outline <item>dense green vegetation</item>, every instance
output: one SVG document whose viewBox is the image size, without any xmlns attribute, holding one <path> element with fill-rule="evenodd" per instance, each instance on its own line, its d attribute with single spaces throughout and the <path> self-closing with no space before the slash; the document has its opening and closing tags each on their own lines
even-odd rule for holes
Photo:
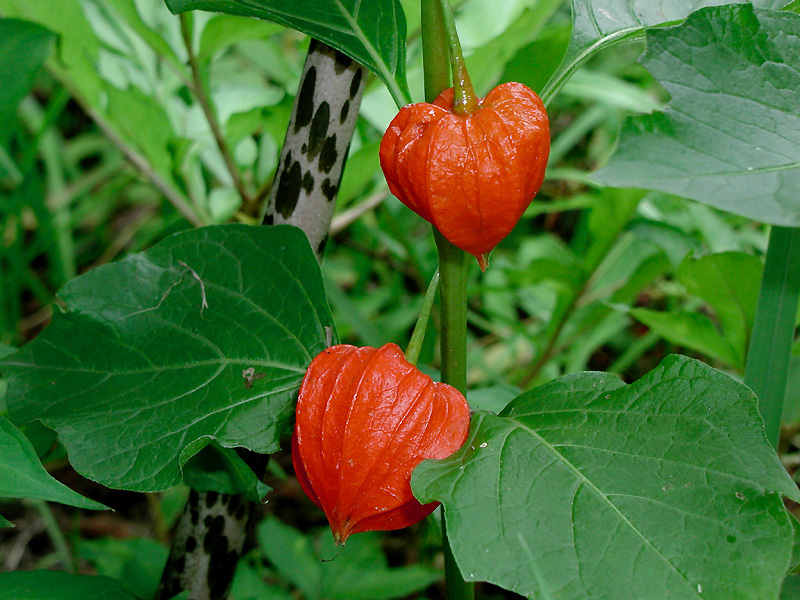
<svg viewBox="0 0 800 600">
<path fill-rule="evenodd" d="M 272 455 L 267 482 L 272 489 L 236 578 L 231 598 L 444 598 L 439 513 L 409 531 L 355 535 L 335 561 L 319 563 L 337 553 L 323 518 L 296 486 L 287 452 L 294 394 L 311 357 L 324 348 L 326 327 L 341 344 L 407 346 L 438 259 L 431 228 L 387 192 L 376 148 L 399 103 L 424 98 L 419 2 L 402 0 L 405 14 L 364 34 L 388 41 L 372 55 L 307 6 L 281 23 L 187 8 L 242 12 L 234 0 L 0 0 L 0 359 L 0 437 L 0 528 L 0 571 L 0 598 L 35 598 L 21 572 L 45 568 L 103 577 L 66 585 L 60 573 L 39 574 L 39 591 L 59 589 L 59 597 L 152 598 L 168 552 L 170 533 L 192 482 L 213 480 L 208 455 L 184 464 L 214 437 L 206 452 L 237 446 Z M 479 583 L 478 597 L 635 598 L 651 584 L 656 597 L 778 599 L 784 575 L 799 561 L 792 557 L 794 521 L 777 495 L 799 499 L 766 440 L 774 446 L 791 476 L 800 462 L 800 310 L 800 19 L 797 2 L 653 2 L 636 13 L 627 0 L 554 0 L 465 0 L 453 2 L 470 73 L 480 96 L 501 81 L 519 81 L 542 93 L 550 118 L 552 145 L 545 185 L 511 234 L 493 252 L 485 275 L 470 261 L 467 278 L 467 397 L 477 414 L 469 442 L 450 462 L 426 464 L 415 473 L 414 493 L 445 504 L 462 575 Z M 300 232 L 260 227 L 309 43 L 307 36 L 283 24 L 300 28 L 359 58 L 371 71 L 320 271 Z M 506 501 L 531 515 L 530 502 L 543 507 L 514 534 L 491 535 L 469 523 L 494 518 L 479 485 L 457 487 L 459 464 L 466 482 L 506 477 L 517 486 Z M 603 443 L 612 457 L 600 463 L 572 455 L 570 474 L 527 481 L 521 456 L 548 462 L 552 446 L 577 447 Z M 259 368 L 266 402 L 237 408 L 252 396 L 241 379 L 242 364 L 212 374 L 204 361 L 222 354 L 258 364 L 258 338 L 282 360 Z M 531 428 L 505 467 L 476 460 L 471 451 L 509 434 L 511 420 Z M 227 465 L 214 489 L 262 498 L 267 488 L 242 464 Z M 637 497 L 644 504 L 616 509 L 578 504 L 578 488 L 587 481 L 604 494 Z M 442 364 L 436 334 L 443 313 L 436 304 L 418 365 L 437 377 Z M 561 547 L 571 547 L 602 572 L 576 575 Z M 656 546 L 668 558 L 636 568 L 637 553 Z M 615 538 L 615 520 L 637 523 L 637 540 Z M 286 3 L 258 0 L 248 14 L 274 19 L 270 9 Z M 799 598 L 800 584 L 790 576 L 780 598 Z M 661 496 L 685 485 L 677 501 Z M 653 475 L 652 491 L 635 487 Z"/>
</svg>

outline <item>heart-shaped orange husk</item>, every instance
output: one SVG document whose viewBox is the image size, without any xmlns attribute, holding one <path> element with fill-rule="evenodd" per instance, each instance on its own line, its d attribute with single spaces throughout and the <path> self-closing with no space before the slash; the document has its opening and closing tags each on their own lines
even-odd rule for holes
<svg viewBox="0 0 800 600">
<path fill-rule="evenodd" d="M 520 83 L 504 83 L 495 88 L 483 99 L 479 100 L 479 109 L 467 114 L 457 114 L 452 111 L 453 89 L 445 90 L 432 104 L 420 103 L 404 106 L 392 121 L 383 138 L 380 148 L 380 162 L 391 192 L 412 210 L 431 223 L 454 245 L 475 256 L 483 271 L 489 253 L 512 229 L 537 193 L 543 181 L 550 149 L 549 124 L 543 103 L 533 91 Z"/>
<path fill-rule="evenodd" d="M 408 362 L 397 345 L 388 344 L 378 348 L 339 345 L 324 350 L 311 363 L 300 388 L 292 447 L 293 464 L 300 484 L 310 499 L 325 512 L 337 543 L 343 543 L 351 533 L 404 528 L 421 520 L 436 508 L 437 502 L 421 505 L 412 494 L 410 483 L 411 471 L 425 458 L 446 458 L 465 442 L 469 426 L 469 408 L 463 395 L 451 386 L 433 381 Z"/>
</svg>

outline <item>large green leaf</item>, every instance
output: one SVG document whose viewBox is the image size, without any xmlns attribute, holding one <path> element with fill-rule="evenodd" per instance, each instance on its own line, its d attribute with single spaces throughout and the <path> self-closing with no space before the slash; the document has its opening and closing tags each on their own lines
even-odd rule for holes
<svg viewBox="0 0 800 600">
<path fill-rule="evenodd" d="M 49 53 L 56 37 L 50 31 L 36 24 L 16 19 L 0 19 L 0 83 L 0 145 L 4 145 L 16 119 L 16 113 L 19 103 L 28 93 L 33 85 L 36 74 Z"/>
<path fill-rule="evenodd" d="M 648 50 L 641 61 L 673 96 L 665 111 L 626 120 L 618 150 L 608 165 L 595 175 L 596 179 L 613 186 L 654 189 L 676 194 L 763 222 L 787 226 L 800 226 L 800 111 L 800 15 L 754 10 L 750 5 L 709 8 L 695 14 L 679 27 L 647 32 Z"/>
<path fill-rule="evenodd" d="M 640 37 L 646 28 L 682 20 L 698 9 L 725 4 L 745 3 L 751 0 L 649 0 L 645 2 L 634 0 L 573 0 L 572 5 L 573 28 L 569 44 L 562 62 L 543 90 L 541 96 L 547 102 L 579 67 L 598 52 L 623 41 Z M 777 9 L 787 4 L 789 0 L 752 0 L 757 7 Z"/>
<path fill-rule="evenodd" d="M 558 600 L 637 600 L 648 598 L 727 600 L 775 600 L 792 555 L 792 526 L 777 491 L 796 499 L 799 493 L 766 441 L 755 398 L 748 388 L 701 363 L 681 356 L 670 356 L 644 378 L 628 386 L 606 373 L 581 373 L 567 376 L 518 397 L 498 415 L 477 412 L 466 445 L 447 460 L 423 462 L 414 472 L 411 485 L 420 501 L 443 501 L 448 532 L 461 573 L 469 580 L 486 580 L 525 595 Z"/>
<path fill-rule="evenodd" d="M 265 228 L 230 225 L 200 229 L 172 236 L 146 252 L 97 269 L 70 282 L 58 294 L 67 307 L 36 340 L 0 364 L 9 378 L 7 400 L 10 417 L 20 424 L 39 419 L 58 432 L 75 468 L 87 477 L 112 487 L 149 491 L 165 489 L 180 481 L 180 466 L 214 438 L 223 447 L 242 446 L 261 453 L 277 451 L 280 437 L 288 432 L 293 416 L 294 396 L 308 364 L 324 347 L 332 326 L 318 265 L 304 234 L 294 227 Z"/>
<path fill-rule="evenodd" d="M 24 434 L 5 418 L 0 415 L 0 497 L 41 499 L 83 508 L 102 510 L 108 508 L 104 505 L 86 498 L 75 492 L 52 477 L 41 464 L 33 447 Z M 0 517 L 0 527 L 9 525 L 9 522 Z"/>
<path fill-rule="evenodd" d="M 259 18 L 278 23 L 298 30 L 324 42 L 346 54 L 374 72 L 388 88 L 398 105 L 411 102 L 405 72 L 406 40 L 406 22 L 403 9 L 398 0 L 316 0 L 312 2 L 299 2 L 295 0 L 166 0 L 167 6 L 175 13 L 198 9 Z"/>
<path fill-rule="evenodd" d="M 75 575 L 60 571 L 38 570 L 0 573 L 0 600 L 86 600 L 86 598 L 96 598 L 106 600 L 136 600 L 136 596 L 132 595 L 111 578 L 100 576 Z"/>
</svg>

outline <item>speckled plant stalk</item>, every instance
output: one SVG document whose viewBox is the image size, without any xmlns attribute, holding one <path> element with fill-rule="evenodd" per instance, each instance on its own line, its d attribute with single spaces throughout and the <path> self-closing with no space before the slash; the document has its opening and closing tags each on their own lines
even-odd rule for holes
<svg viewBox="0 0 800 600">
<path fill-rule="evenodd" d="M 254 199 L 261 202 L 269 192 L 264 224 L 290 223 L 304 230 L 316 254 L 320 259 L 328 233 L 346 156 L 353 133 L 365 84 L 364 68 L 325 44 L 312 40 L 309 50 L 274 183 Z M 239 496 L 192 491 L 176 529 L 169 558 L 155 600 L 166 600 L 183 591 L 193 600 L 224 600 L 227 596 L 237 563 L 242 552 L 253 503 Z M 265 474 L 268 457 L 247 452 L 246 461 L 259 477 Z"/>
<path fill-rule="evenodd" d="M 466 286 L 467 254 L 449 242 L 434 227 L 434 232 L 439 256 L 440 292 L 441 305 L 440 338 L 442 369 L 442 381 L 453 386 L 466 395 Z M 450 6 L 448 0 L 421 0 L 423 56 L 426 101 L 431 102 L 445 89 L 450 87 L 449 66 L 452 62 L 455 79 L 456 103 L 461 105 L 460 110 L 467 112 L 477 106 L 477 98 L 468 77 L 461 52 Z M 446 577 L 447 596 L 449 600 L 471 600 L 474 596 L 474 584 L 465 582 L 456 563 L 449 542 L 444 518 L 442 527 Z"/>
<path fill-rule="evenodd" d="M 320 256 L 327 240 L 339 185 L 349 147 L 356 124 L 366 76 L 365 69 L 347 56 L 320 42 L 312 40 L 279 162 L 279 171 L 271 188 L 263 224 L 292 224 L 304 230 L 316 254 Z"/>
</svg>

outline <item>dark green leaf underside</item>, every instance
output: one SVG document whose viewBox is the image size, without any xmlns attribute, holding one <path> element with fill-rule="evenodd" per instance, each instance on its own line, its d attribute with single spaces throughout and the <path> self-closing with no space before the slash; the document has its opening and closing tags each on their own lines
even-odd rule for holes
<svg viewBox="0 0 800 600">
<path fill-rule="evenodd" d="M 595 179 L 612 186 L 654 189 L 687 197 L 742 216 L 777 225 L 800 226 L 800 98 L 800 15 L 754 10 L 749 4 L 705 9 L 692 15 L 683 25 L 668 29 L 650 31 L 647 35 L 648 50 L 641 61 L 673 97 L 664 112 L 627 119 L 623 128 L 619 148 L 609 164 L 595 175 Z"/>
<path fill-rule="evenodd" d="M 602 50 L 623 41 L 641 36 L 645 29 L 683 20 L 693 12 L 705 7 L 748 2 L 750 0 L 648 0 L 644 2 L 633 0 L 573 0 L 572 5 L 573 26 L 570 41 L 562 62 L 543 91 L 542 97 L 549 99 L 577 69 L 581 65 Z M 779 9 L 788 2 L 784 0 L 752 0 L 752 4 L 760 8 Z"/>
</svg>

